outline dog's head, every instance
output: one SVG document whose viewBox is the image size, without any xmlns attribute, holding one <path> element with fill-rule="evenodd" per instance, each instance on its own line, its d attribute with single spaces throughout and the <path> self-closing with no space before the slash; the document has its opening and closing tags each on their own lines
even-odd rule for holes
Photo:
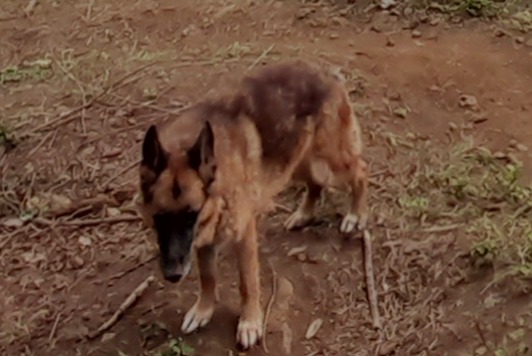
<svg viewBox="0 0 532 356">
<path fill-rule="evenodd" d="M 212 180 L 214 175 L 213 160 L 213 144 L 214 138 L 211 125 L 207 122 L 194 143 L 188 147 L 164 147 L 156 127 L 151 125 L 145 135 L 142 147 L 142 160 L 140 166 L 140 183 L 142 195 L 142 215 L 148 226 L 152 227 L 156 235 L 160 253 L 160 265 L 164 278 L 171 282 L 178 282 L 190 272 L 192 243 L 194 238 L 196 221 L 206 199 L 206 188 Z"/>
</svg>

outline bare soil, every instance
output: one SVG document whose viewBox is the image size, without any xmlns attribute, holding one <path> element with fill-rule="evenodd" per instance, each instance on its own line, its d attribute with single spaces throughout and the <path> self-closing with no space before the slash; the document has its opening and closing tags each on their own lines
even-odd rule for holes
<svg viewBox="0 0 532 356">
<path fill-rule="evenodd" d="M 433 184 L 431 190 L 406 189 L 422 175 L 443 170 L 458 145 L 468 142 L 475 147 L 488 147 L 496 162 L 525 165 L 518 183 L 530 187 L 532 174 L 532 35 L 502 30 L 477 20 L 452 24 L 432 14 L 413 29 L 406 20 L 375 9 L 369 18 L 350 16 L 344 6 L 313 2 L 192 0 L 168 1 L 41 1 L 25 15 L 26 4 L 11 0 L 0 5 L 0 125 L 0 275 L 0 351 L 7 355 L 149 355 L 161 352 L 179 356 L 178 348 L 169 346 L 172 338 L 193 348 L 195 355 L 236 355 L 235 334 L 239 303 L 236 266 L 230 250 L 220 261 L 220 306 L 209 326 L 197 333 L 184 337 L 179 330 L 183 315 L 196 298 L 196 271 L 180 285 L 169 285 L 160 278 L 154 241 L 136 213 L 136 164 L 144 131 L 151 123 L 176 118 L 180 109 L 194 102 L 229 78 L 238 78 L 248 69 L 282 59 L 298 57 L 339 65 L 347 76 L 354 106 L 363 127 L 367 159 L 371 165 L 371 227 L 379 305 L 385 327 L 373 330 L 365 290 L 361 238 L 344 239 L 338 232 L 339 216 L 345 204 L 343 193 L 330 192 L 321 206 L 316 223 L 302 231 L 286 232 L 281 226 L 288 213 L 281 208 L 263 221 L 261 250 L 263 298 L 265 308 L 277 282 L 266 341 L 248 355 L 271 355 L 522 355 L 532 353 L 532 233 L 523 227 L 532 217 L 525 195 L 510 216 L 505 201 L 490 202 L 482 216 L 491 221 L 522 221 L 522 225 L 504 235 L 502 246 L 511 245 L 511 240 L 524 237 L 514 261 L 521 272 L 498 282 L 494 279 L 509 261 L 477 264 L 473 258 L 481 240 L 487 253 L 500 250 L 493 236 L 473 230 L 482 217 L 460 215 L 468 201 L 440 207 L 437 200 L 426 198 L 422 209 L 455 212 L 444 219 L 414 214 L 416 198 L 437 196 L 445 189 Z M 158 279 L 113 327 L 93 341 L 86 335 L 108 319 L 134 288 L 152 273 Z M 298 188 L 292 188 L 278 200 L 284 207 L 295 208 Z M 318 318 L 324 322 L 314 338 L 305 339 L 308 326 Z"/>
</svg>

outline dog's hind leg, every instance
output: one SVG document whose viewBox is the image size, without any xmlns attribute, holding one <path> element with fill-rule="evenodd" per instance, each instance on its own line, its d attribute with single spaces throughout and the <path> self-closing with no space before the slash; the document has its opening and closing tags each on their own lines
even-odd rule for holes
<svg viewBox="0 0 532 356">
<path fill-rule="evenodd" d="M 190 333 L 201 327 L 205 326 L 211 319 L 215 308 L 216 300 L 216 255 L 217 253 L 214 246 L 206 246 L 204 247 L 200 247 L 197 251 L 197 257 L 200 279 L 201 290 L 198 299 L 192 308 L 186 313 L 182 326 L 182 331 L 185 333 Z"/>
<path fill-rule="evenodd" d="M 258 239 L 255 218 L 252 218 L 245 230 L 245 234 L 237 243 L 238 264 L 240 275 L 240 290 L 242 301 L 242 307 L 237 332 L 237 342 L 243 349 L 247 349 L 257 343 L 262 337 L 263 332 L 262 327 L 263 316 L 260 299 L 260 285 L 258 247 Z"/>
</svg>

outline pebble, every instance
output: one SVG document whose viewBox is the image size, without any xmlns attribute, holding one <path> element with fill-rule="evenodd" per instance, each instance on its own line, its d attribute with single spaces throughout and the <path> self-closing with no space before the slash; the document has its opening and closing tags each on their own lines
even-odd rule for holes
<svg viewBox="0 0 532 356">
<path fill-rule="evenodd" d="M 521 143 L 519 143 L 515 146 L 517 150 L 522 152 L 526 152 L 528 151 L 528 147 L 525 145 Z"/>
<path fill-rule="evenodd" d="M 432 26 L 436 26 L 441 22 L 441 18 L 439 17 L 435 17 L 433 18 L 429 21 L 430 26 L 431 25 Z"/>
<path fill-rule="evenodd" d="M 422 34 L 419 30 L 413 30 L 411 34 L 412 36 L 412 38 L 419 38 L 423 35 Z"/>
</svg>

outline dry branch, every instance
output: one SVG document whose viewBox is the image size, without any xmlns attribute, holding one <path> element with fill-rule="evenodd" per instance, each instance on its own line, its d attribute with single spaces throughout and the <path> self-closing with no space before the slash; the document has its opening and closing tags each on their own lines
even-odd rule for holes
<svg viewBox="0 0 532 356">
<path fill-rule="evenodd" d="M 82 210 L 85 212 L 85 210 L 93 211 L 106 205 L 110 205 L 117 206 L 118 202 L 112 198 L 104 195 L 100 195 L 98 196 L 82 200 L 71 204 L 71 205 L 50 211 L 47 215 L 55 218 L 76 213 Z"/>
<path fill-rule="evenodd" d="M 112 317 L 103 324 L 95 331 L 89 334 L 88 337 L 89 339 L 93 339 L 97 337 L 116 323 L 121 315 L 132 305 L 136 302 L 153 281 L 155 281 L 155 277 L 151 275 L 144 280 L 126 299 L 119 307 L 115 312 Z"/>
<path fill-rule="evenodd" d="M 162 63 L 158 61 L 146 64 L 125 75 L 104 89 L 97 95 L 91 98 L 90 100 L 79 106 L 61 114 L 55 119 L 43 124 L 36 127 L 29 133 L 34 133 L 43 129 L 53 126 L 66 124 L 75 119 L 74 115 L 81 111 L 86 109 L 92 106 L 95 102 L 103 97 L 108 93 L 113 90 L 115 90 L 126 85 L 131 82 L 127 80 L 147 68 L 160 63 Z"/>
<path fill-rule="evenodd" d="M 270 266 L 272 273 L 272 293 L 267 305 L 265 312 L 263 323 L 263 340 L 262 342 L 265 353 L 270 354 L 267 346 L 267 325 L 269 317 L 270 316 L 272 307 L 276 297 L 277 291 L 277 287 L 278 281 L 277 274 L 270 260 Z"/>
<path fill-rule="evenodd" d="M 376 289 L 375 285 L 373 264 L 372 261 L 372 255 L 371 236 L 368 230 L 364 230 L 363 236 L 364 246 L 364 264 L 365 270 L 368 299 L 373 321 L 373 326 L 379 330 L 382 326 L 380 316 L 378 308 L 378 302 Z"/>
</svg>

